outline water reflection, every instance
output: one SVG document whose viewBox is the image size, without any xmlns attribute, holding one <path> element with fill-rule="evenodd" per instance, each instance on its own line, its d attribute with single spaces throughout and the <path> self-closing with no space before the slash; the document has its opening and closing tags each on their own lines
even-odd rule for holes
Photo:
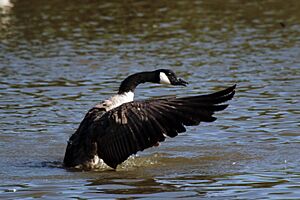
<svg viewBox="0 0 300 200">
<path fill-rule="evenodd" d="M 13 5 L 10 0 L 0 0 L 0 9 L 2 9 L 2 12 L 3 14 L 8 13 L 13 6 Z"/>
<path fill-rule="evenodd" d="M 146 194 L 150 194 L 173 191 L 176 191 L 176 187 L 166 184 L 162 184 L 158 182 L 154 179 L 148 178 L 150 179 L 143 179 L 145 178 L 137 179 L 139 178 L 130 179 L 123 177 L 119 175 L 119 176 L 115 178 L 111 177 L 108 179 L 101 179 L 93 180 L 90 185 L 89 183 L 87 186 L 98 186 L 99 191 L 104 191 L 111 194 L 121 195 L 125 194 L 126 195 L 132 195 L 143 196 Z"/>
<path fill-rule="evenodd" d="M 13 6 L 13 3 L 10 2 L 10 0 L 0 0 L 0 30 L 2 30 L 7 29 L 10 23 L 11 17 L 10 13 Z"/>
<path fill-rule="evenodd" d="M 282 184 L 287 184 L 287 187 L 290 187 L 287 180 L 281 177 L 278 173 L 274 172 L 267 175 L 263 173 L 251 174 L 233 174 L 213 175 L 187 174 L 172 174 L 164 176 L 158 176 L 154 178 L 144 178 L 148 175 L 143 173 L 144 177 L 140 177 L 140 174 L 134 174 L 137 176 L 134 179 L 130 178 L 133 174 L 117 174 L 113 173 L 108 175 L 104 173 L 104 177 L 110 177 L 108 178 L 102 178 L 91 180 L 91 183 L 86 185 L 90 188 L 90 193 L 95 193 L 96 191 L 106 196 L 106 194 L 114 194 L 114 197 L 119 198 L 124 198 L 129 197 L 133 198 L 144 197 L 169 197 L 178 198 L 183 197 L 187 198 L 196 197 L 208 197 L 206 196 L 214 197 L 218 196 L 227 197 L 245 196 L 252 197 L 256 197 L 262 195 L 267 195 L 272 196 L 281 195 L 296 196 L 291 193 L 283 190 L 272 193 L 272 188 Z"/>
</svg>

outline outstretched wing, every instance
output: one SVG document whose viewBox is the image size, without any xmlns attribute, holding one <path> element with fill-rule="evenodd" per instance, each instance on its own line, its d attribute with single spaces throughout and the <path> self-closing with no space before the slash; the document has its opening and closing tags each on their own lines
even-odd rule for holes
<svg viewBox="0 0 300 200">
<path fill-rule="evenodd" d="M 201 122 L 212 122 L 217 119 L 212 115 L 218 111 L 224 110 L 228 105 L 223 103 L 233 98 L 235 91 L 235 84 L 234 86 L 212 94 L 179 98 L 170 98 L 128 102 L 106 113 L 98 120 L 94 121 L 94 133 L 98 135 L 96 139 L 97 145 L 97 150 L 98 156 L 102 158 L 106 164 L 113 168 L 127 159 L 131 155 L 150 147 L 165 140 L 166 136 L 174 137 L 181 133 L 186 131 L 185 126 L 193 126 L 197 125 Z"/>
</svg>

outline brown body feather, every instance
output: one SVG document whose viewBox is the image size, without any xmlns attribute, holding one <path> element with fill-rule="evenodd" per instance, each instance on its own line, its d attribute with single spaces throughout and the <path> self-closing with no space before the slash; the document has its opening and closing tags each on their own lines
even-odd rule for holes
<svg viewBox="0 0 300 200">
<path fill-rule="evenodd" d="M 80 125 L 78 129 L 72 136 L 69 141 L 64 161 L 65 167 L 72 167 L 80 165 L 84 168 L 93 168 L 92 164 L 94 156 L 98 156 L 108 165 L 113 168 L 116 168 L 118 164 L 122 163 L 131 155 L 164 141 L 167 136 L 174 137 L 181 133 L 186 131 L 185 126 L 192 126 L 199 125 L 200 122 L 212 122 L 217 119 L 212 115 L 218 111 L 224 110 L 228 105 L 223 103 L 233 98 L 235 91 L 235 85 L 224 90 L 212 94 L 178 98 L 174 97 L 140 101 L 134 101 L 126 103 L 107 112 L 99 108 L 94 108 L 89 111 Z"/>
</svg>

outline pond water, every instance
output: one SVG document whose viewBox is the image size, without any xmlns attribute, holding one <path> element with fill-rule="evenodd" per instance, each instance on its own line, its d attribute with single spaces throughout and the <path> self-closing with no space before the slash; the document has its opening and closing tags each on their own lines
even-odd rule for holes
<svg viewBox="0 0 300 200">
<path fill-rule="evenodd" d="M 127 199 L 171 199 L 175 198 L 194 199 L 300 199 L 300 194 L 300 31 L 300 1 L 182 1 L 117 1 L 109 2 L 92 0 L 80 1 L 0 0 L 0 194 L 0 198 L 7 199 Z M 130 74 L 140 71 L 153 70 L 160 68 L 168 68 L 173 70 L 181 77 L 189 81 L 188 87 L 169 87 L 146 83 L 137 89 L 135 98 L 142 99 L 165 95 L 186 96 L 213 92 L 237 83 L 237 93 L 226 110 L 218 114 L 216 122 L 188 128 L 186 133 L 166 141 L 159 146 L 144 151 L 126 161 L 115 171 L 105 167 L 93 172 L 70 171 L 61 167 L 67 140 L 77 127 L 88 109 L 98 102 L 114 94 L 121 80 Z"/>
</svg>

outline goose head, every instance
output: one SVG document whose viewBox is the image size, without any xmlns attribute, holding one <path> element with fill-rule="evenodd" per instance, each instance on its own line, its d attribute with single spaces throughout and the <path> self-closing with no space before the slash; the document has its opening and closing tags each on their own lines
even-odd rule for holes
<svg viewBox="0 0 300 200">
<path fill-rule="evenodd" d="M 177 78 L 176 74 L 171 70 L 167 69 L 158 69 L 160 70 L 156 70 L 155 72 L 160 84 L 165 84 L 176 85 L 180 85 L 185 86 L 189 83 L 184 80 L 180 78 Z"/>
</svg>

